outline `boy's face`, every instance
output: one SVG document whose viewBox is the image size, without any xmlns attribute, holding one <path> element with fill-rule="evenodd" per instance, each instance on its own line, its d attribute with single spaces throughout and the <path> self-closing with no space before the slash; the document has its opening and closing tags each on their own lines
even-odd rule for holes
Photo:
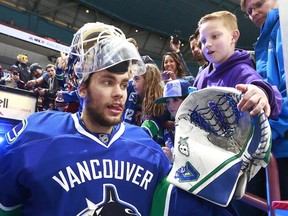
<svg viewBox="0 0 288 216">
<path fill-rule="evenodd" d="M 171 115 L 175 118 L 177 112 L 180 106 L 183 101 L 183 99 L 181 98 L 170 98 L 166 99 L 167 108 Z"/>
<path fill-rule="evenodd" d="M 199 29 L 200 31 L 200 39 L 202 47 L 202 51 L 208 61 L 211 62 L 217 66 L 217 65 L 226 61 L 234 52 L 236 40 L 233 36 L 233 32 L 229 31 L 224 25 L 223 21 L 221 20 L 209 20 L 211 21 L 207 21 L 201 25 Z"/>
<path fill-rule="evenodd" d="M 51 78 L 55 77 L 56 73 L 55 69 L 53 68 L 55 67 L 50 67 L 48 68 L 47 69 L 48 77 Z"/>
</svg>

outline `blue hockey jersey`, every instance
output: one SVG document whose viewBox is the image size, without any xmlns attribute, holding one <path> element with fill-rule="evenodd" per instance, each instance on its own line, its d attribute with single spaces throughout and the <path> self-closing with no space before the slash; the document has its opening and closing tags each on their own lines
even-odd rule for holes
<svg viewBox="0 0 288 216">
<path fill-rule="evenodd" d="M 0 215 L 17 214 L 33 216 L 82 215 L 149 215 L 151 210 L 158 206 L 160 201 L 166 200 L 167 190 L 161 190 L 163 183 L 169 186 L 165 180 L 170 168 L 169 163 L 158 144 L 153 141 L 141 128 L 127 124 L 122 123 L 114 127 L 113 134 L 93 134 L 87 130 L 79 117 L 79 113 L 75 114 L 49 111 L 50 112 L 40 112 L 32 115 L 14 128 L 7 135 L 5 152 L 0 159 Z M 172 215 L 179 210 L 178 205 L 188 204 L 182 215 L 233 215 L 233 209 L 220 207 L 198 198 L 180 189 L 174 188 L 168 200 L 161 209 L 162 213 L 151 213 L 151 215 Z M 153 195 L 155 200 L 152 207 Z"/>
<path fill-rule="evenodd" d="M 125 111 L 123 115 L 123 121 L 128 123 L 140 126 L 141 125 L 141 121 L 142 103 L 138 95 L 135 91 L 133 85 L 132 86 L 133 80 L 130 80 L 128 84 L 127 93 L 127 99 L 125 105 Z"/>
</svg>

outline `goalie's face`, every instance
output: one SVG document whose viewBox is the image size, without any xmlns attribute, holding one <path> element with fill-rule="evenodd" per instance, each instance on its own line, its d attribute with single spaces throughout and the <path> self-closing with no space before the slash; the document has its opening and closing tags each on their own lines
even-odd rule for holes
<svg viewBox="0 0 288 216">
<path fill-rule="evenodd" d="M 127 87 L 129 79 L 128 72 L 122 73 L 116 73 L 110 72 L 106 70 L 103 70 L 96 73 L 91 74 L 85 83 L 82 83 L 79 89 L 79 94 L 83 99 L 84 103 L 84 107 L 83 112 L 81 117 L 85 124 L 88 129 L 93 132 L 98 133 L 111 133 L 113 126 L 119 124 L 121 121 L 124 107 L 127 96 Z"/>
</svg>

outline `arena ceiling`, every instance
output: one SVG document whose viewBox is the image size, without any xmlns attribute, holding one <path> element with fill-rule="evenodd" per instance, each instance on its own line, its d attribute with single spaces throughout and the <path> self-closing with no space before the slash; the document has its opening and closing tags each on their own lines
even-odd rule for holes
<svg viewBox="0 0 288 216">
<path fill-rule="evenodd" d="M 237 16 L 241 35 L 237 47 L 245 49 L 253 49 L 253 45 L 258 35 L 258 29 L 247 19 L 245 19 L 239 5 L 240 0 L 144 0 L 77 0 L 73 1 L 63 0 L 0 0 L 0 4 L 16 9 L 14 10 L 25 11 L 34 14 L 42 19 L 46 19 L 53 24 L 71 30 L 71 40 L 73 33 L 77 31 L 84 23 L 98 21 L 114 25 L 123 30 L 127 37 L 133 37 L 139 42 L 139 50 L 141 54 L 147 54 L 160 61 L 163 54 L 169 50 L 169 36 L 176 30 L 181 32 L 181 40 L 183 44 L 181 49 L 188 64 L 195 63 L 193 58 L 192 58 L 188 42 L 188 38 L 194 31 L 200 18 L 208 13 L 221 10 L 228 10 L 232 12 Z M 57 35 L 53 35 L 48 36 L 58 40 Z M 60 42 L 69 45 L 67 41 L 60 40 Z M 34 33 L 40 34 L 38 31 Z"/>
</svg>

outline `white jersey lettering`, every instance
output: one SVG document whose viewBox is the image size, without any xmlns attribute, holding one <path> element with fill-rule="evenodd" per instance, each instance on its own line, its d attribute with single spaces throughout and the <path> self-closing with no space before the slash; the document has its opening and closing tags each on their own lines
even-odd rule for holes
<svg viewBox="0 0 288 216">
<path fill-rule="evenodd" d="M 85 177 L 89 180 L 91 180 L 92 179 L 91 174 L 88 168 L 88 166 L 86 162 L 87 161 L 83 161 L 83 163 L 84 166 L 81 165 L 83 164 L 78 163 L 77 164 L 77 165 L 79 172 L 81 180 L 81 182 L 84 182 L 85 181 Z"/>
<path fill-rule="evenodd" d="M 71 189 L 69 189 L 69 185 L 65 177 L 64 176 L 63 172 L 61 171 L 58 172 L 61 179 L 60 179 L 56 176 L 51 177 L 55 180 L 55 181 L 61 185 L 61 187 L 63 187 L 67 192 Z"/>
<path fill-rule="evenodd" d="M 68 176 L 71 187 L 72 189 L 75 185 L 75 183 L 81 184 L 81 182 L 77 175 L 74 172 L 70 166 L 69 165 L 66 169 Z"/>
<path fill-rule="evenodd" d="M 91 169 L 92 167 L 92 173 L 93 179 L 98 179 L 102 178 L 102 174 L 103 173 L 99 172 L 96 173 L 95 167 L 100 166 L 99 160 L 91 160 L 90 163 Z"/>
<path fill-rule="evenodd" d="M 127 181 L 139 186 L 147 190 L 149 185 L 153 178 L 153 174 L 150 170 L 146 170 L 141 166 L 128 162 L 115 160 L 106 159 L 100 160 L 95 159 L 88 161 L 77 162 L 75 167 L 68 166 L 64 169 L 59 171 L 58 174 L 53 176 L 52 179 L 56 181 L 64 190 L 68 192 L 72 188 L 88 181 L 100 179 L 118 179 Z"/>
</svg>

